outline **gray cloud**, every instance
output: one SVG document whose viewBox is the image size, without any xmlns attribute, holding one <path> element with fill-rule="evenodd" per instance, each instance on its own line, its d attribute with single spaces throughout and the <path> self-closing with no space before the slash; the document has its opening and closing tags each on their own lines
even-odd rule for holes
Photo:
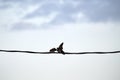
<svg viewBox="0 0 120 80">
<path fill-rule="evenodd" d="M 120 8 L 119 10 L 120 4 L 119 6 L 120 0 L 62 0 L 65 2 L 62 4 L 61 5 L 60 1 L 52 0 L 51 1 L 47 0 L 0 0 L 0 2 L 4 3 L 9 2 L 18 3 L 22 3 L 22 5 L 27 5 L 38 4 L 42 5 L 40 4 L 44 3 L 42 7 L 38 9 L 34 12 L 27 15 L 26 14 L 26 18 L 28 18 L 36 16 L 45 16 L 50 14 L 51 12 L 56 11 L 60 12 L 62 14 L 60 15 L 65 14 L 61 17 L 64 17 L 63 20 L 65 19 L 65 17 L 64 16 L 71 15 L 81 11 L 83 13 L 92 21 L 105 21 L 109 19 L 114 20 L 120 20 L 119 13 L 120 15 Z M 5 6 L 0 6 L 2 8 L 4 8 L 8 6 L 9 5 L 3 5 Z M 71 16 L 67 17 L 66 18 L 71 19 L 70 18 Z M 60 21 L 59 18 L 58 21 Z M 76 8 L 75 6 L 76 4 Z"/>
<path fill-rule="evenodd" d="M 120 21 L 120 8 L 119 10 L 120 4 L 119 6 L 120 0 L 63 0 L 62 4 L 60 1 L 61 0 L 50 0 L 52 1 L 46 0 L 0 0 L 1 3 L 5 3 L 9 2 L 14 3 L 14 4 L 19 3 L 22 8 L 23 8 L 29 5 L 30 5 L 36 4 L 43 5 L 38 8 L 38 9 L 31 13 L 29 13 L 25 16 L 24 17 L 23 19 L 27 19 L 32 18 L 39 16 L 40 18 L 40 16 L 44 17 L 42 16 L 47 16 L 52 13 L 55 12 L 59 13 L 57 15 L 57 16 L 48 23 L 44 23 L 48 25 L 53 24 L 62 24 L 76 21 L 76 17 L 73 17 L 73 15 L 77 15 L 80 12 L 84 14 L 89 21 L 94 22 L 103 22 L 111 20 L 112 21 Z M 0 5 L 0 9 L 5 8 L 9 7 L 7 6 L 9 5 L 2 5 L 1 7 Z"/>
<path fill-rule="evenodd" d="M 10 5 L 8 4 L 4 4 L 6 5 L 0 5 L 0 9 L 6 9 L 10 7 Z"/>
<path fill-rule="evenodd" d="M 119 7 L 120 7 L 119 5 L 120 1 L 118 0 L 100 0 L 96 1 L 94 0 L 91 2 L 85 2 L 81 5 L 78 7 L 81 7 L 82 12 L 91 20 L 94 21 L 101 21 L 114 20 L 112 21 L 116 20 L 114 21 L 118 20 L 119 22 L 120 18 L 120 15 L 119 17 L 120 11 Z"/>
<path fill-rule="evenodd" d="M 26 17 L 28 18 L 36 16 L 44 16 L 48 15 L 52 12 L 54 11 L 59 12 L 59 15 L 57 16 L 56 17 L 52 22 L 56 22 L 61 23 L 59 22 L 64 22 L 68 21 L 67 22 L 75 20 L 76 19 L 73 19 L 71 15 L 76 14 L 79 12 L 81 12 L 86 15 L 89 20 L 92 21 L 98 22 L 99 21 L 105 21 L 109 20 L 118 21 L 120 20 L 120 15 L 119 17 L 120 12 L 119 5 L 120 1 L 118 0 L 69 0 L 68 2 L 68 0 L 63 3 L 65 4 L 61 4 L 58 2 L 49 2 L 51 1 L 46 2 L 43 6 L 34 12 L 27 15 Z M 74 4 L 75 3 L 77 4 Z"/>
<path fill-rule="evenodd" d="M 11 30 L 16 30 L 14 31 L 19 30 L 33 30 L 37 29 L 37 26 L 31 23 L 22 22 L 18 22 L 20 23 L 17 23 L 13 25 Z"/>
</svg>

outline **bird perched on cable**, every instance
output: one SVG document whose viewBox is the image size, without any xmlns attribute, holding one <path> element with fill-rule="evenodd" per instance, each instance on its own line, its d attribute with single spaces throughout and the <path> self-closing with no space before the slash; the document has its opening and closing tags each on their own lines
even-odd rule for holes
<svg viewBox="0 0 120 80">
<path fill-rule="evenodd" d="M 55 48 L 53 48 L 48 51 L 52 53 L 53 53 L 58 49 Z"/>
<path fill-rule="evenodd" d="M 60 53 L 65 54 L 63 50 L 63 44 L 65 43 L 62 42 L 57 49 L 58 53 Z"/>
</svg>

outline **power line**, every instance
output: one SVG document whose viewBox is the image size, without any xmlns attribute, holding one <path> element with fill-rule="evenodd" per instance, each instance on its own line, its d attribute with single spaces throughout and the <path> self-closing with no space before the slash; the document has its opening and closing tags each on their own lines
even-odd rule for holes
<svg viewBox="0 0 120 80">
<path fill-rule="evenodd" d="M 23 53 L 27 53 L 40 54 L 63 54 L 63 53 L 53 52 L 55 53 L 51 52 L 53 53 L 49 52 L 41 52 L 29 51 L 15 50 L 0 50 L 0 52 L 13 52 L 11 53 L 16 52 Z M 109 52 L 75 52 L 77 53 L 69 52 L 64 52 L 65 55 L 66 54 L 107 54 L 120 53 L 120 51 L 113 51 Z"/>
</svg>

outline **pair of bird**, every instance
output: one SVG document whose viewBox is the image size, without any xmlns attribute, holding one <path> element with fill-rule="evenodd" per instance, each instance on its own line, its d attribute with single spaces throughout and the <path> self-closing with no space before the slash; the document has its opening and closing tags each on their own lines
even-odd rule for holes
<svg viewBox="0 0 120 80">
<path fill-rule="evenodd" d="M 56 51 L 59 53 L 63 53 L 64 55 L 63 46 L 64 43 L 62 42 L 59 46 L 58 48 L 54 48 L 50 49 L 50 51 L 48 52 L 54 53 Z"/>
</svg>

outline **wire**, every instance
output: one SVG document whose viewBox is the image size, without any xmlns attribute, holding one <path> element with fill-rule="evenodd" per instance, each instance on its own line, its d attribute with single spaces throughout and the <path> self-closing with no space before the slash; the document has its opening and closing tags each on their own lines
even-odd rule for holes
<svg viewBox="0 0 120 80">
<path fill-rule="evenodd" d="M 40 54 L 63 54 L 64 53 L 59 53 L 55 52 L 54 53 L 48 52 L 41 52 L 29 51 L 16 50 L 0 50 L 0 52 L 16 52 L 23 53 L 27 53 Z M 75 52 L 77 53 L 69 52 L 64 52 L 65 55 L 66 54 L 107 54 L 120 53 L 120 51 L 113 51 L 109 52 Z"/>
</svg>

